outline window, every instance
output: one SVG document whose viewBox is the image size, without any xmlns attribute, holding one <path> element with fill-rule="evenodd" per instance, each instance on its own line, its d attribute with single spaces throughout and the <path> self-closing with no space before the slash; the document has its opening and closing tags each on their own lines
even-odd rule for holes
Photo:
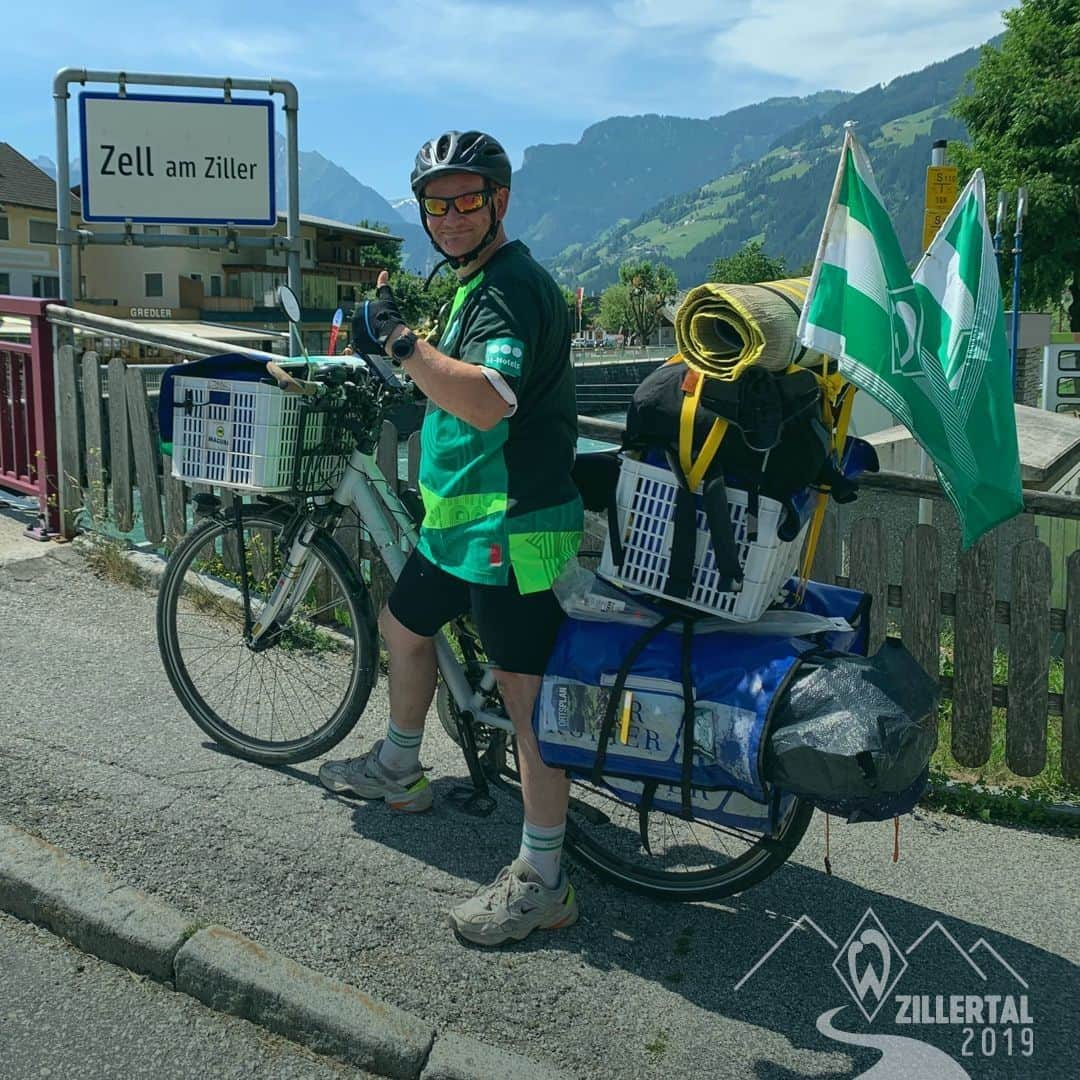
<svg viewBox="0 0 1080 1080">
<path fill-rule="evenodd" d="M 161 231 L 160 225 L 152 224 L 146 224 L 143 228 L 144 234 L 151 235 L 160 235 Z"/>
<path fill-rule="evenodd" d="M 41 244 L 56 244 L 56 226 L 53 222 L 34 219 L 29 219 L 29 242 Z"/>
<path fill-rule="evenodd" d="M 216 236 L 220 235 L 220 230 L 217 228 L 207 228 L 206 233 L 210 236 Z"/>
<path fill-rule="evenodd" d="M 189 235 L 196 236 L 200 235 L 200 228 L 197 226 L 189 226 L 187 231 Z"/>
<path fill-rule="evenodd" d="M 213 297 L 218 297 L 222 296 L 222 277 L 219 275 L 210 275 L 210 295 Z"/>
<path fill-rule="evenodd" d="M 241 283 L 239 275 L 233 274 L 226 279 L 227 296 L 240 298 L 241 294 Z"/>
<path fill-rule="evenodd" d="M 194 281 L 202 281 L 202 273 L 192 273 L 188 276 Z"/>
<path fill-rule="evenodd" d="M 149 298 L 163 296 L 163 275 L 160 273 L 147 273 L 145 276 L 145 295 Z"/>
<path fill-rule="evenodd" d="M 0 215 L 0 240 L 10 240 L 8 218 L 4 215 Z"/>
<path fill-rule="evenodd" d="M 37 275 L 32 275 L 32 295 L 36 298 L 59 298 L 59 278 L 55 276 Z"/>
<path fill-rule="evenodd" d="M 310 261 L 312 257 L 312 246 L 310 238 L 304 238 L 304 257 Z"/>
<path fill-rule="evenodd" d="M 7 295 L 11 293 L 10 274 L 5 272 L 6 273 L 0 273 L 0 295 Z"/>
</svg>

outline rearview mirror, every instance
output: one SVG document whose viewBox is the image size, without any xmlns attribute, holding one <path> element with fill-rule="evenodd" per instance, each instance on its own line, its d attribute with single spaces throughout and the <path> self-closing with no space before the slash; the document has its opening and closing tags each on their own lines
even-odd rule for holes
<svg viewBox="0 0 1080 1080">
<path fill-rule="evenodd" d="M 277 290 L 277 296 L 279 304 L 281 305 L 290 321 L 294 323 L 299 323 L 301 316 L 301 311 L 299 302 L 294 292 L 287 285 L 280 285 Z"/>
</svg>

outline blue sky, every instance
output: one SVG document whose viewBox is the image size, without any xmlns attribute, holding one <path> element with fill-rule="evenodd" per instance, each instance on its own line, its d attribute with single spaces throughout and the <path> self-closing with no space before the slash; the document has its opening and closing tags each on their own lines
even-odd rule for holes
<svg viewBox="0 0 1080 1080">
<path fill-rule="evenodd" d="M 300 149 L 317 150 L 390 199 L 407 194 L 412 157 L 422 141 L 450 127 L 487 129 L 504 141 L 517 166 L 527 145 L 577 141 L 586 127 L 609 116 L 648 113 L 706 117 L 777 95 L 799 95 L 830 87 L 857 91 L 982 43 L 1002 29 L 1001 0 L 601 0 L 526 2 L 522 0 L 408 0 L 284 3 L 279 0 L 169 3 L 116 0 L 95 7 L 66 0 L 38 5 L 11 0 L 4 13 L 4 61 L 0 68 L 0 137 L 28 157 L 56 157 L 51 78 L 60 67 L 292 80 L 300 91 Z M 93 84 L 87 89 L 110 91 L 116 86 Z"/>
</svg>

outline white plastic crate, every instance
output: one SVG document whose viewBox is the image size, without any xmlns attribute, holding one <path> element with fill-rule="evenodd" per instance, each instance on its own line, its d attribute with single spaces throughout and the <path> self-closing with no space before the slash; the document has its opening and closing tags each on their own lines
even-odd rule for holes
<svg viewBox="0 0 1080 1080">
<path fill-rule="evenodd" d="M 796 569 L 809 521 L 792 542 L 781 541 L 776 534 L 784 511 L 780 503 L 768 497 L 758 496 L 757 541 L 749 542 L 748 496 L 744 491 L 728 487 L 727 495 L 737 553 L 745 577 L 736 592 L 719 589 L 722 579 L 717 570 L 707 520 L 699 497 L 696 512 L 697 537 L 689 594 L 676 602 L 733 620 L 747 622 L 757 619 L 780 596 L 781 588 Z M 621 568 L 614 565 L 610 537 L 606 539 L 598 574 L 631 590 L 664 598 L 674 531 L 674 507 L 678 487 L 671 471 L 627 458 L 622 461 L 616 492 L 617 517 L 624 554 Z"/>
<path fill-rule="evenodd" d="M 173 475 L 188 482 L 199 482 L 228 488 L 269 492 L 288 491 L 292 483 L 302 405 L 299 396 L 285 393 L 275 385 L 259 382 L 211 379 L 177 375 L 173 380 Z M 308 416 L 305 428 L 305 445 L 316 446 L 321 437 L 324 414 Z M 334 455 L 344 468 L 348 455 Z"/>
</svg>

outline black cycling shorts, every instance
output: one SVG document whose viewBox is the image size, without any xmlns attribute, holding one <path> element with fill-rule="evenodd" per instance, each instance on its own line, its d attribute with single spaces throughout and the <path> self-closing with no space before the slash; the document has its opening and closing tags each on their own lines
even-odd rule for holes
<svg viewBox="0 0 1080 1080">
<path fill-rule="evenodd" d="M 499 669 L 513 673 L 543 675 L 564 614 L 551 590 L 521 595 L 511 569 L 507 586 L 497 586 L 472 583 L 448 574 L 415 550 L 410 555 L 388 599 L 389 610 L 402 625 L 419 636 L 432 637 L 448 622 L 470 611 L 488 659 Z"/>
</svg>

